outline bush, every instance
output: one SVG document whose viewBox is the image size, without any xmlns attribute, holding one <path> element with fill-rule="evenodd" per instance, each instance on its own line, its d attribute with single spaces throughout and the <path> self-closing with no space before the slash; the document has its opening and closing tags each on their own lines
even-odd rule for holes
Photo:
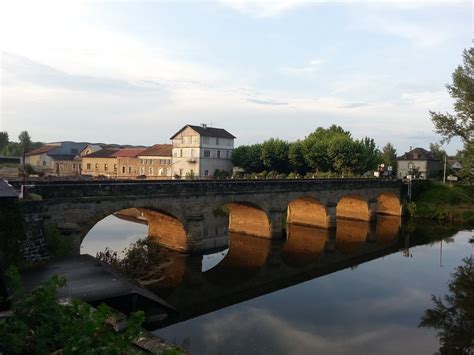
<svg viewBox="0 0 474 355">
<path fill-rule="evenodd" d="M 58 276 L 54 276 L 31 292 L 25 292 L 18 271 L 11 268 L 8 273 L 12 294 L 12 306 L 13 316 L 9 318 L 0 320 L 0 342 L 4 347 L 7 353 L 18 354 L 45 354 L 60 351 L 66 354 L 78 353 L 97 354 L 117 354 L 126 353 L 130 346 L 131 342 L 138 338 L 144 318 L 143 312 L 137 312 L 131 315 L 127 323 L 126 329 L 120 334 L 114 331 L 111 324 L 116 316 L 108 306 L 101 305 L 96 309 L 85 303 L 74 299 L 70 303 L 60 304 L 57 300 L 57 290 L 65 285 L 65 279 Z"/>
</svg>

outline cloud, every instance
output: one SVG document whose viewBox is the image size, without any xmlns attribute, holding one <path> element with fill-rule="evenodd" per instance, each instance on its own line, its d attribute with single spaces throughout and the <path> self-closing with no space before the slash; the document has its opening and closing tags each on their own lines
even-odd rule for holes
<svg viewBox="0 0 474 355">
<path fill-rule="evenodd" d="M 325 60 L 319 59 L 313 59 L 315 60 L 310 60 L 306 65 L 299 67 L 285 67 L 280 69 L 281 72 L 287 75 L 296 77 L 301 78 L 307 78 L 313 74 L 320 70 L 321 65 L 325 63 Z"/>
<path fill-rule="evenodd" d="M 220 0 L 220 2 L 245 15 L 257 18 L 266 18 L 279 16 L 286 12 L 304 5 L 314 4 L 316 1 L 306 0 L 274 0 L 270 1 L 266 0 Z"/>
<path fill-rule="evenodd" d="M 159 82 L 147 80 L 132 82 L 124 80 L 113 79 L 83 75 L 72 75 L 46 65 L 41 64 L 24 57 L 4 52 L 2 54 L 1 69 L 5 71 L 2 80 L 2 85 L 14 84 L 18 84 L 18 82 L 29 83 L 41 86 L 59 88 L 71 90 L 94 91 L 101 91 L 111 93 L 118 91 L 140 92 L 146 90 L 161 90 L 162 88 Z"/>
<path fill-rule="evenodd" d="M 265 100 L 253 98 L 248 98 L 247 101 L 250 102 L 262 105 L 270 105 L 277 106 L 288 105 L 288 103 L 286 102 L 277 101 L 269 100 Z"/>
<path fill-rule="evenodd" d="M 342 106 L 342 108 L 356 108 L 366 106 L 370 105 L 369 104 L 364 102 L 352 102 L 354 103 L 350 103 Z"/>
</svg>

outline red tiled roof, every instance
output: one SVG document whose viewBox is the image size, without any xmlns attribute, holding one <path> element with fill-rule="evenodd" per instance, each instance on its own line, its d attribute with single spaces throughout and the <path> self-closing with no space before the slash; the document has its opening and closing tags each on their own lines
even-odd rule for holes
<svg viewBox="0 0 474 355">
<path fill-rule="evenodd" d="M 145 149 L 119 149 L 119 150 L 112 154 L 111 156 L 114 157 L 135 157 L 139 155 Z"/>
<path fill-rule="evenodd" d="M 57 148 L 59 148 L 59 146 L 57 145 L 45 145 L 41 147 L 33 150 L 25 154 L 27 156 L 42 154 L 48 152 Z"/>
<path fill-rule="evenodd" d="M 139 155 L 142 156 L 167 156 L 171 157 L 172 155 L 172 148 L 173 148 L 172 144 L 156 144 L 142 151 Z"/>
</svg>

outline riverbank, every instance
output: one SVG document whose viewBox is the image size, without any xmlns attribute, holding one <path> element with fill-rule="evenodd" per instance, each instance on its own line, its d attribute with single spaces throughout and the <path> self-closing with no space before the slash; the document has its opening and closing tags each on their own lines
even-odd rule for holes
<svg viewBox="0 0 474 355">
<path fill-rule="evenodd" d="M 470 185 L 450 185 L 432 182 L 422 181 L 413 186 L 412 204 L 408 204 L 406 209 L 408 214 L 416 218 L 424 218 L 428 219 L 446 221 L 465 224 L 469 226 L 474 226 L 474 186 Z"/>
</svg>

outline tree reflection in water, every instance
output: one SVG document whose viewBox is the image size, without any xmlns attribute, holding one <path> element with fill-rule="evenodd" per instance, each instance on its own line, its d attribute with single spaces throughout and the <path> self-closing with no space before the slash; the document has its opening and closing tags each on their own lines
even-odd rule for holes
<svg viewBox="0 0 474 355">
<path fill-rule="evenodd" d="M 463 260 L 464 264 L 458 267 L 454 273 L 448 285 L 449 289 L 449 293 L 442 299 L 435 296 L 431 296 L 436 307 L 425 311 L 419 326 L 424 327 L 437 329 L 440 342 L 440 354 L 474 354 L 474 260 L 472 256 Z"/>
</svg>

